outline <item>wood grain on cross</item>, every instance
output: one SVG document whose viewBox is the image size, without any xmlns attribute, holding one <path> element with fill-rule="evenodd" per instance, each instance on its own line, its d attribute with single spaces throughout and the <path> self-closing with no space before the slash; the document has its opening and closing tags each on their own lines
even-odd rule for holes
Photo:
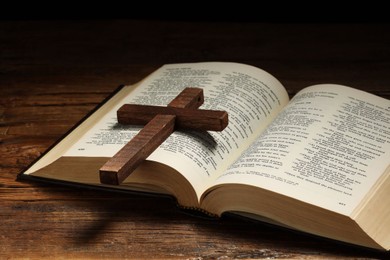
<svg viewBox="0 0 390 260">
<path fill-rule="evenodd" d="M 203 110 L 197 110 L 204 102 L 203 90 L 199 88 L 186 88 L 174 99 L 166 107 L 125 104 L 117 111 L 118 122 L 122 124 L 145 125 L 137 135 L 100 168 L 100 181 L 105 184 L 118 185 L 122 182 L 176 129 L 208 130 L 215 131 L 221 131 L 228 125 L 228 115 L 225 111 Z"/>
</svg>

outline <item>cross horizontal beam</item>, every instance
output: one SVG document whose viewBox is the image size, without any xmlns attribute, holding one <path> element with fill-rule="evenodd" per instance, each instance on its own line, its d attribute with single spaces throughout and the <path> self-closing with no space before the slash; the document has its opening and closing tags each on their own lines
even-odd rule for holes
<svg viewBox="0 0 390 260">
<path fill-rule="evenodd" d="M 209 130 L 212 131 L 222 131 L 228 124 L 228 115 L 226 111 L 204 110 L 169 107 L 126 104 L 125 103 L 117 112 L 118 123 L 125 124 L 145 125 L 157 115 L 176 115 L 175 124 L 175 129 Z"/>
</svg>

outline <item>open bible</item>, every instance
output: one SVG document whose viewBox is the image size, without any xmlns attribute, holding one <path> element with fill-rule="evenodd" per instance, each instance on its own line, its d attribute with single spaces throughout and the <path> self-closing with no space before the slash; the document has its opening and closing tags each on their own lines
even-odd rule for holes
<svg viewBox="0 0 390 260">
<path fill-rule="evenodd" d="M 372 94 L 341 85 L 325 84 L 306 87 L 289 100 L 287 91 L 277 79 L 261 69 L 244 64 L 221 62 L 201 63 L 175 64 L 165 65 L 135 85 L 122 87 L 30 166 L 20 174 L 20 178 L 47 180 L 115 189 L 170 195 L 175 197 L 180 206 L 200 210 L 216 217 L 228 212 L 333 239 L 366 247 L 390 250 L 390 101 Z M 166 106 L 185 87 L 198 87 L 203 89 L 205 97 L 202 109 L 225 110 L 229 115 L 229 126 L 221 132 L 195 131 L 176 131 L 156 150 L 120 185 L 106 185 L 99 182 L 99 168 L 139 131 L 142 126 L 125 126 L 117 123 L 116 112 L 124 103 Z"/>
</svg>

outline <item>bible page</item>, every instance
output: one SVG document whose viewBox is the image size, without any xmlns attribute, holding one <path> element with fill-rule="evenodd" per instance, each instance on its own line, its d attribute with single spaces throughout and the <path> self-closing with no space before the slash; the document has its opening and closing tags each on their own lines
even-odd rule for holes
<svg viewBox="0 0 390 260">
<path fill-rule="evenodd" d="M 176 131 L 155 151 L 149 156 L 148 160 L 164 163 L 180 172 L 194 187 L 198 197 L 224 171 L 255 138 L 288 102 L 288 94 L 279 81 L 263 70 L 245 64 L 231 63 L 209 62 L 205 63 L 173 64 L 164 66 L 149 76 L 103 118 L 70 149 L 66 152 L 66 156 L 84 156 L 111 157 L 139 131 L 142 126 L 128 126 L 117 124 L 116 111 L 123 103 L 141 104 L 165 106 L 181 92 L 185 87 L 199 87 L 204 90 L 205 102 L 199 109 L 224 110 L 228 112 L 229 124 L 227 128 L 221 132 Z"/>
<path fill-rule="evenodd" d="M 217 179 L 217 184 L 232 183 L 240 183 L 257 186 L 266 189 L 343 214 L 349 215 L 379 178 L 384 173 L 390 162 L 390 101 L 377 96 L 347 87 L 327 84 L 309 87 L 298 93 L 268 128 L 229 170 Z"/>
</svg>

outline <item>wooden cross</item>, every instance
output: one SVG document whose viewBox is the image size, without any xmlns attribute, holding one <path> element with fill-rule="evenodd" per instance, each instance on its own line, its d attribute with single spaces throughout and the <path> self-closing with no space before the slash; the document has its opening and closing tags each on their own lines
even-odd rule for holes
<svg viewBox="0 0 390 260">
<path fill-rule="evenodd" d="M 222 131 L 228 124 L 228 115 L 226 111 L 203 110 L 197 110 L 204 102 L 203 90 L 199 88 L 186 88 L 174 99 L 169 103 L 167 107 L 125 104 L 117 112 L 118 122 L 122 124 L 136 124 L 145 125 L 143 129 L 135 136 L 118 152 L 103 165 L 100 169 L 100 181 L 104 184 L 118 185 L 122 182 L 176 129 L 186 129 L 201 130 Z"/>
</svg>

